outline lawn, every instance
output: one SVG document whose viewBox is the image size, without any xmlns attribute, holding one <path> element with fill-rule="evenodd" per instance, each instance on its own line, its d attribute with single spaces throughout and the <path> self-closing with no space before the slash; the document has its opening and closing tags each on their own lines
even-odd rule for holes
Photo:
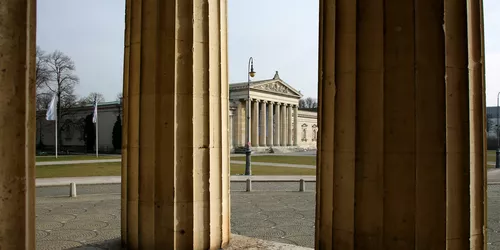
<svg viewBox="0 0 500 250">
<path fill-rule="evenodd" d="M 102 155 L 97 158 L 95 155 L 73 155 L 69 156 L 60 156 L 56 159 L 55 156 L 37 156 L 36 159 L 37 162 L 62 161 L 67 161 L 86 160 L 90 160 L 111 159 L 121 159 L 121 155 Z"/>
<path fill-rule="evenodd" d="M 121 176 L 121 163 L 117 162 L 115 163 L 107 163 L 85 164 L 58 165 L 38 166 L 36 169 L 36 177 L 39 178 L 69 177 L 101 176 Z"/>
<path fill-rule="evenodd" d="M 273 156 L 267 155 L 264 155 L 260 156 L 252 156 L 251 158 L 252 162 L 258 162 L 279 163 L 289 164 L 310 165 L 316 165 L 316 156 L 289 156 L 277 155 Z M 230 160 L 239 161 L 245 161 L 245 156 L 235 156 L 230 158 L 232 159 Z"/>
<path fill-rule="evenodd" d="M 121 176 L 121 165 L 118 161 L 114 163 L 105 163 L 83 164 L 59 165 L 38 166 L 36 170 L 36 178 L 42 178 L 67 177 L 103 176 Z M 252 174 L 255 175 L 315 175 L 316 173 L 315 169 L 294 168 L 267 166 L 252 166 Z M 231 175 L 244 174 L 244 165 L 236 164 L 231 164 Z"/>
</svg>

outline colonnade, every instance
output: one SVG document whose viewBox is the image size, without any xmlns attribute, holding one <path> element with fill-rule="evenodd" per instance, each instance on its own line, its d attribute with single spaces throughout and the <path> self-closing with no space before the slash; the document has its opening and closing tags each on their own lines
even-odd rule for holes
<svg viewBox="0 0 500 250">
<path fill-rule="evenodd" d="M 288 146 L 297 146 L 298 116 L 298 105 L 294 104 L 285 103 L 254 99 L 250 99 L 250 107 L 249 111 L 250 115 L 250 142 L 252 147 Z M 246 113 L 241 108 L 238 110 L 237 117 L 238 121 L 243 122 L 239 124 L 244 127 L 245 118 L 247 120 Z M 245 129 L 240 129 L 238 137 L 241 139 L 238 144 L 242 146 L 245 145 Z M 246 100 L 240 100 L 243 105 L 239 105 L 239 107 L 246 107 Z M 236 131 L 232 131 L 234 134 Z"/>
<path fill-rule="evenodd" d="M 395 0 L 345 1 L 319 0 L 319 130 L 316 193 L 316 249 L 486 249 L 486 178 L 484 48 L 482 0 L 453 1 L 443 0 L 401 1 Z M 121 239 L 124 247 L 132 249 L 218 249 L 226 247 L 230 239 L 230 185 L 228 129 L 227 14 L 226 1 L 164 1 L 160 0 L 140 1 L 126 0 L 126 19 L 124 63 Z M 35 50 L 36 6 L 34 0 L 0 0 L 0 148 L 0 249 L 35 249 L 35 230 Z M 281 145 L 290 142 L 283 138 L 291 107 L 281 104 L 267 105 L 275 111 L 267 113 L 277 127 L 266 141 Z M 262 103 L 255 101 L 256 112 Z"/>
</svg>

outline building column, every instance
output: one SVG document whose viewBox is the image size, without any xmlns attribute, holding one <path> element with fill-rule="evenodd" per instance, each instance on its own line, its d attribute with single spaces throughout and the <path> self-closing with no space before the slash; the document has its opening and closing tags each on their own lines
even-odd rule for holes
<svg viewBox="0 0 500 250">
<path fill-rule="evenodd" d="M 229 128 L 228 127 L 229 132 L 228 133 L 229 147 L 232 151 L 234 143 L 233 136 L 234 130 L 233 132 L 234 124 L 234 114 L 232 109 L 230 109 L 229 112 L 229 120 L 228 124 Z"/>
<path fill-rule="evenodd" d="M 237 146 L 244 146 L 245 144 L 245 131 L 246 129 L 245 124 L 246 118 L 245 114 L 246 110 L 245 101 L 241 100 L 238 103 L 237 109 L 236 120 L 236 131 L 235 137 L 237 138 L 236 141 Z"/>
<path fill-rule="evenodd" d="M 280 126 L 281 126 L 280 121 L 281 119 L 280 114 L 281 108 L 280 110 L 280 105 L 279 103 L 275 103 L 273 104 L 275 113 L 274 114 L 274 137 L 274 146 L 280 146 L 280 142 L 281 132 Z"/>
<path fill-rule="evenodd" d="M 259 101 L 254 99 L 255 100 L 251 100 L 252 107 L 251 118 L 251 143 L 252 147 L 258 147 L 259 145 L 259 127 L 258 129 L 259 123 Z"/>
<path fill-rule="evenodd" d="M 212 4 L 202 0 L 168 1 L 159 0 L 143 1 L 126 0 L 126 17 L 124 79 L 124 130 L 122 164 L 122 240 L 127 249 L 219 249 L 227 244 L 230 236 L 229 191 L 229 151 L 227 139 L 228 105 L 226 0 Z"/>
<path fill-rule="evenodd" d="M 274 144 L 273 138 L 274 130 L 273 126 L 274 122 L 274 104 L 271 102 L 267 102 L 268 113 L 267 126 L 267 146 L 273 146 Z"/>
<path fill-rule="evenodd" d="M 280 128 L 280 145 L 282 146 L 286 146 L 287 134 L 286 126 L 287 120 L 287 115 L 286 117 L 287 112 L 286 105 L 284 104 L 280 104 L 280 110 L 281 108 L 280 116 L 281 114 L 280 121 L 281 121 Z"/>
<path fill-rule="evenodd" d="M 266 124 L 266 114 L 267 116 L 266 107 L 266 102 L 262 101 L 261 100 L 259 104 L 260 106 L 260 111 L 259 109 L 260 114 L 259 121 L 259 145 L 262 146 L 266 146 L 266 131 L 267 133 Z"/>
<path fill-rule="evenodd" d="M 288 105 L 287 106 L 287 116 L 288 120 L 287 125 L 287 144 L 288 146 L 292 146 L 293 145 L 292 142 L 293 137 L 292 134 L 292 105 L 290 104 Z"/>
<path fill-rule="evenodd" d="M 320 0 L 320 57 L 319 72 L 323 72 L 319 86 L 319 132 L 316 228 L 316 249 L 485 249 L 485 131 L 484 72 L 481 0 L 461 1 L 434 0 L 410 1 L 387 0 L 361 1 L 334 1 Z"/>
<path fill-rule="evenodd" d="M 296 105 L 294 105 L 294 123 L 293 140 L 293 144 L 294 146 L 298 146 L 298 106 Z"/>
<path fill-rule="evenodd" d="M 0 65 L 0 160 L 0 249 L 35 249 L 35 177 L 34 173 L 35 167 L 35 142 L 36 138 L 35 113 L 35 78 L 36 6 L 35 1 L 29 0 L 0 0 L 0 19 L 2 23 L 0 27 Z"/>
</svg>

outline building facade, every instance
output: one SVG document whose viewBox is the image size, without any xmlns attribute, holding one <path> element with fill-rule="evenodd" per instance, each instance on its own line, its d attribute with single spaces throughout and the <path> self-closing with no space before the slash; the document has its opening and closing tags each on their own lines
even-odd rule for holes
<svg viewBox="0 0 500 250">
<path fill-rule="evenodd" d="M 250 91 L 248 93 L 247 83 L 238 83 L 230 84 L 229 95 L 230 102 L 229 113 L 229 139 L 231 151 L 241 152 L 246 144 L 246 101 L 250 92 L 250 142 L 252 149 L 256 152 L 303 150 L 315 149 L 316 145 L 318 129 L 316 111 L 299 110 L 299 101 L 303 94 L 298 91 L 282 80 L 277 72 L 272 79 L 250 82 Z M 84 129 L 85 117 L 93 114 L 93 106 L 89 105 L 76 107 L 64 117 L 59 125 L 61 127 L 59 151 L 84 152 L 86 143 Z M 98 110 L 99 146 L 99 152 L 116 152 L 120 150 L 113 147 L 112 138 L 113 127 L 122 109 L 119 101 L 100 103 Z M 40 111 L 37 117 L 37 145 L 43 144 L 47 150 L 53 150 L 55 138 L 55 122 L 45 120 L 45 111 Z"/>
</svg>

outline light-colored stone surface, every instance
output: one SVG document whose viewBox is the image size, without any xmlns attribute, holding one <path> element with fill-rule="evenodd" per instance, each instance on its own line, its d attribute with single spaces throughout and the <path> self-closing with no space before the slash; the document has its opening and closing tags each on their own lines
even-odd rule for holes
<svg viewBox="0 0 500 250">
<path fill-rule="evenodd" d="M 314 241 L 315 192 L 290 192 L 295 188 L 285 183 L 255 183 L 254 188 L 259 185 L 256 189 L 264 192 L 245 193 L 236 190 L 244 190 L 244 183 L 234 183 L 232 187 L 232 225 L 233 233 L 261 239 L 309 247 L 313 247 Z M 63 246 L 72 247 L 80 247 L 76 249 L 119 249 L 119 239 L 120 235 L 119 226 L 119 194 L 113 195 L 82 195 L 77 198 L 60 198 L 38 197 L 37 204 L 37 250 L 52 249 L 64 249 Z M 500 185 L 489 185 L 488 190 L 488 250 L 500 250 Z M 107 189 L 95 189 L 91 192 L 85 191 L 86 194 L 108 193 L 113 190 Z M 58 193 L 48 193 L 42 190 L 50 191 L 50 188 L 37 188 L 41 191 L 39 196 L 56 195 Z M 115 185 L 114 191 L 119 191 L 119 185 Z M 251 247 L 256 241 L 249 240 Z M 245 241 L 245 236 L 239 238 Z M 107 185 L 102 188 L 108 188 L 111 186 Z M 315 187 L 311 183 L 311 189 Z"/>
<path fill-rule="evenodd" d="M 224 250 L 243 250 L 241 249 L 250 250 L 308 250 L 313 248 L 308 248 L 294 245 L 281 243 L 270 241 L 268 241 L 256 238 L 249 237 L 238 235 L 233 234 L 230 243 Z"/>
</svg>

